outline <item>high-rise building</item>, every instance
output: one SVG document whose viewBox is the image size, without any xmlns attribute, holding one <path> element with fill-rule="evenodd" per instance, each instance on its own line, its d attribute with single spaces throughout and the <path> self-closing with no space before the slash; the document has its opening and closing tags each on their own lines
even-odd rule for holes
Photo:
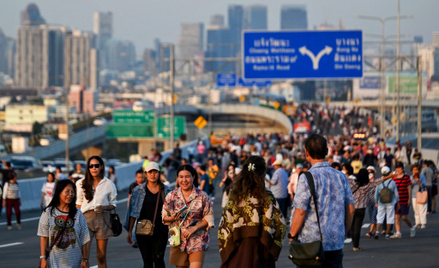
<svg viewBox="0 0 439 268">
<path fill-rule="evenodd" d="M 241 48 L 241 44 L 243 25 L 244 11 L 243 6 L 239 5 L 229 5 L 228 10 L 228 24 L 230 31 L 231 41 L 230 41 L 233 45 L 233 55 L 237 56 Z"/>
<path fill-rule="evenodd" d="M 113 39 L 109 39 L 106 44 L 106 59 L 107 63 L 106 69 L 112 70 L 116 70 L 120 72 L 131 70 L 134 67 L 136 54 L 134 43 L 130 41 L 122 41 Z"/>
<path fill-rule="evenodd" d="M 36 4 L 32 3 L 31 2 L 21 14 L 21 25 L 38 25 L 43 24 L 46 22 L 45 21 L 42 16 L 41 16 L 38 8 Z"/>
<path fill-rule="evenodd" d="M 7 74 L 8 72 L 8 39 L 4 33 L 3 32 L 1 28 L 0 29 L 0 73 Z"/>
<path fill-rule="evenodd" d="M 178 43 L 177 58 L 192 58 L 201 51 L 203 50 L 204 28 L 203 23 L 181 23 L 181 33 L 178 39 Z"/>
<path fill-rule="evenodd" d="M 99 59 L 100 69 L 104 69 L 107 68 L 107 58 L 104 56 L 107 54 L 106 47 L 106 42 L 112 38 L 113 30 L 113 17 L 112 12 L 95 12 L 93 20 L 94 22 L 93 27 L 93 31 L 97 38 L 96 43 L 96 47 L 99 52 Z"/>
<path fill-rule="evenodd" d="M 207 26 L 207 39 L 206 58 L 228 58 L 233 57 L 233 49 L 230 43 L 231 37 L 229 28 L 222 26 Z M 205 68 L 207 71 L 218 72 L 229 72 L 233 71 L 234 66 L 233 62 L 227 61 L 216 60 L 212 61 L 205 62 Z"/>
<path fill-rule="evenodd" d="M 281 7 L 281 29 L 283 30 L 296 29 L 307 29 L 308 27 L 307 16 L 306 6 L 292 5 L 286 5 Z"/>
<path fill-rule="evenodd" d="M 143 70 L 145 75 L 150 76 L 157 75 L 158 73 L 158 68 L 156 60 L 156 51 L 151 49 L 144 49 L 143 56 Z"/>
<path fill-rule="evenodd" d="M 74 30 L 67 34 L 65 42 L 65 88 L 68 88 L 72 85 L 80 85 L 96 89 L 97 73 L 97 56 L 96 50 L 94 47 L 94 34 L 80 31 L 78 30 Z"/>
<path fill-rule="evenodd" d="M 62 26 L 60 27 L 48 27 L 48 73 L 48 86 L 64 86 L 64 45 L 67 29 Z"/>
<path fill-rule="evenodd" d="M 439 32 L 433 32 L 433 46 L 438 47 L 439 47 Z"/>
<path fill-rule="evenodd" d="M 210 24 L 208 25 L 215 26 L 224 26 L 224 16 L 220 14 L 213 14 L 215 15 L 211 15 L 210 20 Z"/>
<path fill-rule="evenodd" d="M 82 86 L 76 85 L 74 85 L 70 87 L 69 98 L 69 106 L 71 107 L 75 107 L 77 113 L 93 113 L 98 102 L 99 97 L 98 99 L 99 94 L 97 90 L 86 89 Z"/>
<path fill-rule="evenodd" d="M 263 5 L 249 5 L 251 6 L 246 6 L 244 10 L 244 28 L 247 29 L 264 30 L 268 29 L 267 24 L 267 6 Z"/>
</svg>

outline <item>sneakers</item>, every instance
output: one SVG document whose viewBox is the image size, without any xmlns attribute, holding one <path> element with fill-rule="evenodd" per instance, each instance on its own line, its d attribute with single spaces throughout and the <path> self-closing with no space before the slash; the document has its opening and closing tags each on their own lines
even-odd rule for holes
<svg viewBox="0 0 439 268">
<path fill-rule="evenodd" d="M 352 239 L 350 238 L 346 238 L 344 242 L 346 244 L 348 244 L 352 242 Z"/>
<path fill-rule="evenodd" d="M 375 235 L 371 232 L 368 232 L 366 235 L 366 237 L 371 238 L 375 237 L 373 236 Z"/>
<path fill-rule="evenodd" d="M 138 246 L 137 242 L 134 242 L 130 245 L 134 248 L 138 248 Z"/>
<path fill-rule="evenodd" d="M 8 230 L 12 230 L 12 226 L 8 226 L 7 228 Z"/>
<path fill-rule="evenodd" d="M 419 224 L 417 224 L 413 227 L 419 229 L 421 228 L 421 225 Z"/>
<path fill-rule="evenodd" d="M 17 223 L 16 225 L 18 230 L 21 230 L 22 229 L 21 225 Z"/>
<path fill-rule="evenodd" d="M 410 237 L 415 237 L 416 233 L 416 229 L 413 227 L 412 229 L 411 227 L 410 233 Z"/>
<path fill-rule="evenodd" d="M 386 240 L 389 240 L 390 239 L 390 235 L 388 234 L 386 234 L 385 237 Z"/>
<path fill-rule="evenodd" d="M 356 248 L 354 246 L 353 251 L 356 252 L 363 251 L 363 248 L 360 247 Z"/>
<path fill-rule="evenodd" d="M 393 234 L 395 235 L 390 236 L 391 239 L 395 239 L 402 238 L 402 235 L 398 233 Z"/>
<path fill-rule="evenodd" d="M 379 234 L 375 234 L 374 239 L 377 240 L 379 239 Z"/>
<path fill-rule="evenodd" d="M 420 227 L 420 229 L 425 229 L 426 227 L 425 223 L 424 225 L 423 223 Z"/>
</svg>

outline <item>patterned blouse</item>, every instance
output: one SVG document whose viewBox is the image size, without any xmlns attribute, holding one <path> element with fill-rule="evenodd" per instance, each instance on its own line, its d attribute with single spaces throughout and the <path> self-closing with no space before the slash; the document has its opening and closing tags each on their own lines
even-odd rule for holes
<svg viewBox="0 0 439 268">
<path fill-rule="evenodd" d="M 354 204 L 355 209 L 359 209 L 366 208 L 370 196 L 375 193 L 376 184 L 374 183 L 368 183 L 368 184 L 361 187 L 356 183 L 356 177 L 354 176 L 349 176 L 348 178 L 349 184 L 353 194 Z"/>
<path fill-rule="evenodd" d="M 208 195 L 204 192 L 194 187 L 193 188 L 192 192 L 186 202 L 182 193 L 181 188 L 172 191 L 166 196 L 162 211 L 162 220 L 165 216 L 169 216 L 173 215 L 185 205 L 190 208 L 189 214 L 181 226 L 181 234 L 188 228 L 197 224 L 202 220 L 206 220 L 210 228 L 214 227 L 213 207 Z M 182 252 L 186 250 L 188 254 L 198 251 L 207 251 L 209 247 L 209 230 L 201 229 L 192 234 L 187 242 L 182 236 L 181 241 L 180 248 Z M 171 223 L 169 228 L 180 225 L 186 213 L 185 212 L 181 214 L 180 219 Z M 165 224 L 169 224 L 169 223 L 162 222 Z"/>
</svg>

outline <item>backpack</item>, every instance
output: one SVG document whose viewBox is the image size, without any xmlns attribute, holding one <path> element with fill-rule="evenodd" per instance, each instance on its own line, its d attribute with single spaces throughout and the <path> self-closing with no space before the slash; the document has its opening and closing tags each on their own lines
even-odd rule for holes
<svg viewBox="0 0 439 268">
<path fill-rule="evenodd" d="M 380 202 L 384 204 L 388 204 L 392 202 L 393 196 L 393 191 L 390 189 L 388 187 L 391 181 L 387 184 L 387 187 L 383 182 L 383 186 L 385 186 L 381 190 L 379 194 L 379 198 Z"/>
</svg>

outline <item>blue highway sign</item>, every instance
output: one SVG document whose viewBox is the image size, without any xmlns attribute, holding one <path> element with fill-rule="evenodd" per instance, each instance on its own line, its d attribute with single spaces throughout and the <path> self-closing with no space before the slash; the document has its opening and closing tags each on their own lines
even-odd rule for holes
<svg viewBox="0 0 439 268">
<path fill-rule="evenodd" d="M 236 84 L 236 74 L 217 74 L 217 86 L 220 87 L 234 87 Z"/>
<path fill-rule="evenodd" d="M 244 80 L 241 76 L 238 80 L 238 84 L 241 86 L 246 87 L 254 87 L 252 86 L 261 87 L 269 87 L 272 85 L 271 81 L 267 80 Z"/>
<path fill-rule="evenodd" d="M 279 79 L 302 78 L 358 78 L 363 76 L 363 51 L 362 47 L 363 43 L 361 30 L 340 30 L 336 31 L 243 31 L 243 63 L 242 61 L 244 79 Z"/>
</svg>

